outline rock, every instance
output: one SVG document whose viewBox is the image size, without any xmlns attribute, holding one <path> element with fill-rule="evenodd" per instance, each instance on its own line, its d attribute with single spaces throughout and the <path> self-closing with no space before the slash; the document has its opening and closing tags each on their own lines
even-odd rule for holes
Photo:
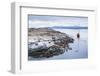
<svg viewBox="0 0 100 76">
<path fill-rule="evenodd" d="M 29 52 L 29 56 L 31 56 L 35 58 L 40 58 L 44 57 L 48 58 L 54 56 L 59 55 L 64 53 L 64 50 L 61 49 L 56 46 L 51 46 L 51 47 L 43 49 L 38 48 L 40 49 L 36 49 L 36 51 L 34 51 L 30 53 Z M 35 50 L 35 49 L 34 49 L 34 50 Z"/>
<path fill-rule="evenodd" d="M 62 54 L 69 49 L 69 45 L 67 44 L 72 43 L 74 42 L 74 39 L 70 37 L 66 34 L 58 31 L 52 30 L 54 29 L 42 28 L 36 28 L 38 29 L 33 28 L 29 28 L 28 34 L 29 38 L 28 51 L 28 55 L 33 57 L 36 58 L 43 58 L 43 57 L 47 58 L 55 56 Z"/>
</svg>

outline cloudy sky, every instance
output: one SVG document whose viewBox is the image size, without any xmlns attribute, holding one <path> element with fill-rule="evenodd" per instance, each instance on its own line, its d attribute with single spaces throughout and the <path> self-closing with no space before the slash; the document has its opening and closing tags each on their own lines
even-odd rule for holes
<svg viewBox="0 0 100 76">
<path fill-rule="evenodd" d="M 71 17 L 65 16 L 67 17 L 57 16 L 47 16 L 39 15 L 41 16 L 37 15 L 30 15 L 29 14 L 28 19 L 29 28 L 34 28 L 47 27 L 60 26 L 88 26 L 88 18 L 86 17 Z"/>
</svg>

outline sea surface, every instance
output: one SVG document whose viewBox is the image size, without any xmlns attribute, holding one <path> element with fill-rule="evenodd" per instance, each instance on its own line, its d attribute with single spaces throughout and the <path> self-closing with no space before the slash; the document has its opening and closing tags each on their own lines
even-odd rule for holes
<svg viewBox="0 0 100 76">
<path fill-rule="evenodd" d="M 29 60 L 51 60 L 64 59 L 77 59 L 84 58 L 88 58 L 88 29 L 53 29 L 64 33 L 65 33 L 74 39 L 74 43 L 70 43 L 69 45 L 72 49 L 73 50 L 69 50 L 65 52 L 64 53 L 57 56 L 55 56 L 48 58 L 42 58 L 44 59 L 39 58 L 35 58 L 29 57 Z M 77 33 L 81 34 L 80 35 L 80 37 L 81 38 L 77 39 Z"/>
</svg>

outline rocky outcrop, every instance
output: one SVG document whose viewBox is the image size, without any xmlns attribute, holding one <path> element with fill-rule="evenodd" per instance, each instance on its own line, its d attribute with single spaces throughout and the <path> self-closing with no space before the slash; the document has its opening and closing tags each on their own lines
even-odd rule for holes
<svg viewBox="0 0 100 76">
<path fill-rule="evenodd" d="M 34 58 L 38 58 L 45 57 L 47 58 L 58 55 L 65 53 L 63 52 L 65 51 L 60 48 L 56 46 L 50 46 L 52 47 L 43 48 L 33 49 L 31 49 L 36 51 L 33 51 L 28 55 L 34 57 Z"/>
<path fill-rule="evenodd" d="M 35 58 L 39 58 L 46 57 L 46 58 L 62 54 L 70 48 L 69 45 L 69 43 L 73 43 L 74 41 L 74 39 L 70 37 L 66 34 L 58 31 L 52 30 L 54 29 L 44 28 L 36 28 L 38 29 L 34 28 L 29 28 L 28 33 L 29 38 L 28 51 L 28 55 L 34 57 Z"/>
</svg>

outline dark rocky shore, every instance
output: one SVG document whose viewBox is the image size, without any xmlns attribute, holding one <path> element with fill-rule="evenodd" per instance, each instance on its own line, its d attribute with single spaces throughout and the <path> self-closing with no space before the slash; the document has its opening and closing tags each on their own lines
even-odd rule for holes
<svg viewBox="0 0 100 76">
<path fill-rule="evenodd" d="M 44 57 L 48 58 L 56 55 L 63 54 L 64 52 L 65 51 L 60 48 L 56 46 L 52 46 L 50 47 L 42 48 L 34 49 L 32 50 L 36 50 L 32 52 L 28 55 L 34 57 L 35 58 L 39 58 Z"/>
<path fill-rule="evenodd" d="M 69 43 L 73 43 L 74 41 L 74 39 L 70 37 L 66 34 L 58 31 L 52 30 L 54 29 L 44 28 L 36 28 L 38 29 L 34 28 L 29 28 L 28 32 L 28 36 L 32 39 L 33 39 L 33 41 L 29 41 L 29 42 L 28 46 L 29 44 L 28 51 L 28 55 L 34 58 L 44 58 L 42 57 L 47 58 L 55 56 L 62 54 L 70 49 L 71 51 L 71 46 L 70 48 Z"/>
</svg>

